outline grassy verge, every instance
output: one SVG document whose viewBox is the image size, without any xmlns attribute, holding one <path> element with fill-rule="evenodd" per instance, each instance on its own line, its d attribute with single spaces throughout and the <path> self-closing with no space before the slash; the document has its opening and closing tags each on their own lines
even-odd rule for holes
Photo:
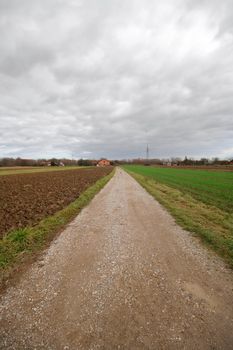
<svg viewBox="0 0 233 350">
<path fill-rule="evenodd" d="M 129 173 L 134 178 L 155 198 L 172 214 L 178 224 L 185 229 L 199 236 L 205 244 L 212 248 L 219 254 L 226 259 L 226 260 L 233 268 L 233 215 L 222 210 L 214 206 L 208 205 L 194 198 L 189 194 L 185 194 L 179 190 L 158 182 L 150 178 L 130 171 L 126 169 Z"/>
<path fill-rule="evenodd" d="M 37 225 L 33 227 L 28 227 L 21 229 L 14 230 L 10 232 L 0 240 L 0 281 L 2 282 L 9 274 L 15 266 L 19 265 L 23 261 L 35 253 L 42 250 L 46 245 L 55 235 L 59 231 L 76 216 L 107 183 L 111 179 L 114 174 L 114 171 L 102 178 L 80 195 L 80 197 L 65 208 L 53 215 L 43 220 Z"/>
</svg>

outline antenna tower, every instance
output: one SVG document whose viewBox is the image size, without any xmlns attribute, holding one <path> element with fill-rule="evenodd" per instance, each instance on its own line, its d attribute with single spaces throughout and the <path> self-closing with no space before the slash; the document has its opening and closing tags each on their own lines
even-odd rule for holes
<svg viewBox="0 0 233 350">
<path fill-rule="evenodd" d="M 146 157 L 148 163 L 149 160 L 149 147 L 147 143 L 146 152 Z"/>
</svg>

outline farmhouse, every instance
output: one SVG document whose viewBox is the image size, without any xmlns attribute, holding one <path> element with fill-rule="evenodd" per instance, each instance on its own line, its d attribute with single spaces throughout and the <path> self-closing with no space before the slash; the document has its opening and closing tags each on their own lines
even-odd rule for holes
<svg viewBox="0 0 233 350">
<path fill-rule="evenodd" d="M 110 166 L 110 161 L 106 159 L 100 159 L 102 160 L 98 161 L 97 166 L 99 167 Z"/>
</svg>

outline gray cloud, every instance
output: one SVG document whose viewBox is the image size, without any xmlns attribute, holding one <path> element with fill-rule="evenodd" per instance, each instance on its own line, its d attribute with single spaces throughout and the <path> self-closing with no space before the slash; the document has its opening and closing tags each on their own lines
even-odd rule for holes
<svg viewBox="0 0 233 350">
<path fill-rule="evenodd" d="M 145 156 L 145 144 L 150 143 L 151 157 L 183 156 L 210 156 L 233 157 L 233 104 L 232 100 L 233 86 L 233 7 L 231 1 L 206 1 L 180 0 L 175 3 L 171 0 L 161 2 L 145 0 L 141 1 L 94 0 L 43 0 L 35 2 L 24 0 L 1 0 L 0 8 L 0 156 L 45 157 L 57 156 L 97 158 L 103 156 L 114 158 Z"/>
</svg>

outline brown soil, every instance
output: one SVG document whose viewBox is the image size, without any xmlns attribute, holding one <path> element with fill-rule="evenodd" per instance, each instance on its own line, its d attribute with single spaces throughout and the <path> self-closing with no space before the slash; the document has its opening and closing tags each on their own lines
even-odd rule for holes
<svg viewBox="0 0 233 350">
<path fill-rule="evenodd" d="M 49 349 L 53 350 L 120 349 L 192 349 L 232 349 L 233 339 L 233 278 L 232 271 L 226 268 L 221 260 L 201 246 L 198 240 L 176 225 L 171 217 L 138 183 L 122 170 L 117 170 L 116 174 L 106 186 L 53 243 L 44 255 L 22 277 L 16 286 L 9 288 L 1 299 L 1 330 L 0 349 Z"/>
<path fill-rule="evenodd" d="M 112 169 L 111 167 L 108 168 L 97 168 L 47 172 L 43 173 L 21 174 L 1 176 L 0 179 L 0 237 L 12 229 L 33 225 L 37 223 L 42 219 L 53 214 L 66 206 L 77 198 L 88 187 L 94 183 L 103 176 L 109 174 Z"/>
</svg>

